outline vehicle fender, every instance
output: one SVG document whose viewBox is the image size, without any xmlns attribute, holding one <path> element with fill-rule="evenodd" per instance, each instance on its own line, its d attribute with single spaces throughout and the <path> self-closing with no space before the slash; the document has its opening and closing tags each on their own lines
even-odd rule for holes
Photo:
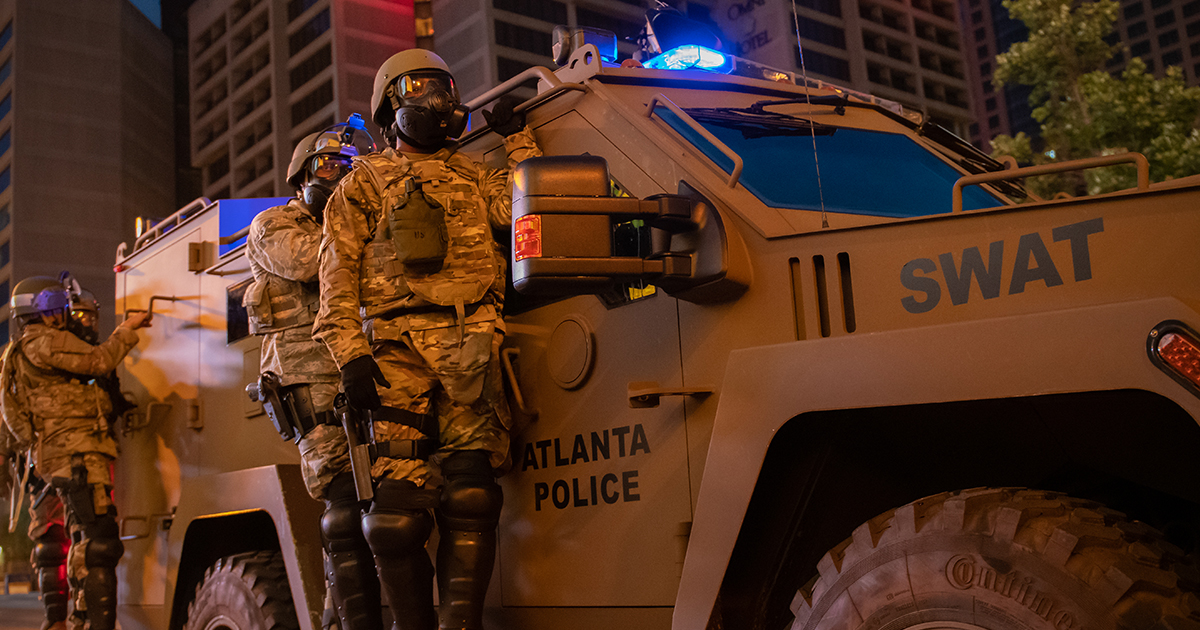
<svg viewBox="0 0 1200 630">
<path fill-rule="evenodd" d="M 1165 320 L 1179 320 L 1194 328 L 1200 327 L 1200 314 L 1175 298 L 1154 299 L 882 332 L 856 334 L 735 350 L 730 354 L 694 514 L 694 519 L 673 617 L 673 628 L 702 628 L 707 626 L 765 456 L 777 431 L 790 420 L 808 412 L 1125 389 L 1149 390 L 1174 402 L 1194 418 L 1200 419 L 1200 399 L 1155 366 L 1147 355 L 1147 339 L 1151 330 Z"/>
</svg>

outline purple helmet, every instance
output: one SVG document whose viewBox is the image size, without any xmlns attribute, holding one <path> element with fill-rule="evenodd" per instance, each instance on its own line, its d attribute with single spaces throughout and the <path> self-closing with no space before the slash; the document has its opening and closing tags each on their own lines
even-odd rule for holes
<svg viewBox="0 0 1200 630">
<path fill-rule="evenodd" d="M 33 301 L 33 308 L 40 313 L 48 315 L 56 311 L 68 309 L 70 305 L 70 299 L 65 289 L 60 286 L 56 287 L 48 287 L 37 294 Z"/>
</svg>

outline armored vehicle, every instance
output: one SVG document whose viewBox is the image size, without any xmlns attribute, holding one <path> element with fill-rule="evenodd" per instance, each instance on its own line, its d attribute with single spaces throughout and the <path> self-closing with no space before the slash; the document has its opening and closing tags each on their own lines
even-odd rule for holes
<svg viewBox="0 0 1200 630">
<path fill-rule="evenodd" d="M 1200 177 L 1150 185 L 1144 157 L 1125 155 L 1050 167 L 1008 168 L 891 103 L 693 49 L 673 59 L 729 72 L 613 67 L 584 44 L 556 71 L 535 67 L 468 104 L 473 110 L 534 78 L 540 89 L 524 106 L 547 157 L 524 162 L 517 173 L 504 365 L 516 423 L 488 619 L 491 628 L 1051 630 L 1200 627 L 1200 573 L 1190 556 L 1200 545 L 1200 255 Z M 259 339 L 248 336 L 240 296 L 250 278 L 238 232 L 268 200 L 198 201 L 118 254 L 118 311 L 153 308 L 154 324 L 125 365 L 124 380 L 141 407 L 123 440 L 117 494 L 127 552 L 121 567 L 121 624 L 134 628 L 318 628 L 324 603 L 316 504 L 303 491 L 293 446 L 282 441 L 242 388 L 257 378 Z M 1137 188 L 1093 197 L 1039 200 L 1025 194 L 1018 180 L 1054 169 L 1087 168 L 1125 162 L 1139 174 Z M 463 138 L 461 150 L 498 167 L 505 161 L 499 138 L 480 127 Z"/>
</svg>

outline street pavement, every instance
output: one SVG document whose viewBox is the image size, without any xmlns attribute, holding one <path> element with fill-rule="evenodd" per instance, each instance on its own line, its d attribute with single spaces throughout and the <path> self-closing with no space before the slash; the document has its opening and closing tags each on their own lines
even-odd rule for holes
<svg viewBox="0 0 1200 630">
<path fill-rule="evenodd" d="M 39 630 L 43 615 L 41 603 L 38 599 L 38 593 L 28 593 L 4 595 L 0 593 L 0 630 Z"/>
</svg>

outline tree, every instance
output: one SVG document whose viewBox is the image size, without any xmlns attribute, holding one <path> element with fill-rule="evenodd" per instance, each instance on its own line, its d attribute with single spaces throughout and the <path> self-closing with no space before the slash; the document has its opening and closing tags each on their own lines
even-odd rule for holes
<svg viewBox="0 0 1200 630">
<path fill-rule="evenodd" d="M 1131 59 L 1119 79 L 1104 71 L 1104 65 L 1118 49 L 1104 41 L 1111 34 L 1118 7 L 1116 0 L 1004 0 L 1003 7 L 1028 27 L 1029 38 L 997 56 L 996 86 L 1012 83 L 1031 86 L 1030 102 L 1033 118 L 1041 124 L 1041 138 L 1033 139 L 1020 132 L 1016 137 L 1001 135 L 992 140 L 993 155 L 1015 157 L 1018 162 L 1040 164 L 1129 151 L 1141 152 L 1148 157 L 1155 182 L 1200 172 L 1200 133 L 1195 130 L 1200 109 L 1200 88 L 1186 88 L 1180 68 L 1169 68 L 1162 79 L 1153 78 L 1140 58 Z M 1027 183 L 1034 192 L 1044 197 L 1062 191 L 1078 194 L 1108 192 L 1134 184 L 1133 168 L 1117 167 L 1043 178 Z"/>
</svg>

